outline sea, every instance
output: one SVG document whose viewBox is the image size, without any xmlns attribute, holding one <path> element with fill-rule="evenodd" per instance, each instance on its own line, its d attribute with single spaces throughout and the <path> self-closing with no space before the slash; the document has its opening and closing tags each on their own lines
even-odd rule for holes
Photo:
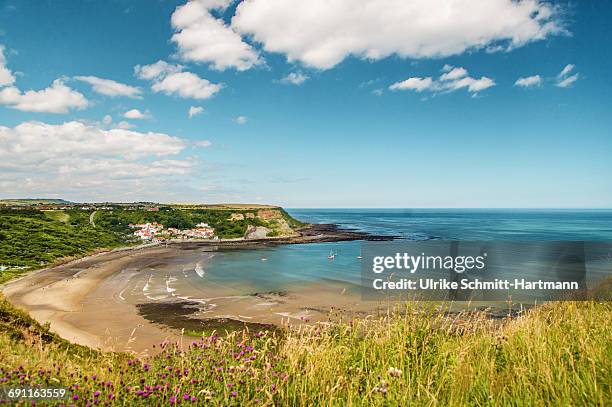
<svg viewBox="0 0 612 407">
<path fill-rule="evenodd" d="M 539 240 L 552 241 L 585 240 L 612 240 L 612 210 L 572 210 L 522 209 L 288 209 L 289 213 L 296 218 L 309 223 L 334 223 L 347 228 L 353 228 L 374 234 L 398 236 L 405 239 L 416 240 L 441 239 L 448 240 Z"/>
</svg>

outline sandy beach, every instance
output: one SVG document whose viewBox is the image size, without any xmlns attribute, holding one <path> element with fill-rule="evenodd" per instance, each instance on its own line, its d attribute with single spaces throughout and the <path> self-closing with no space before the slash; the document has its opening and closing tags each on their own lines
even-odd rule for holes
<svg viewBox="0 0 612 407">
<path fill-rule="evenodd" d="M 374 303 L 362 304 L 355 288 L 331 283 L 300 286 L 290 292 L 252 292 L 245 295 L 247 288 L 209 283 L 193 285 L 191 278 L 197 273 L 203 275 L 215 252 L 211 247 L 199 247 L 187 244 L 123 250 L 99 254 L 33 273 L 5 284 L 0 289 L 8 300 L 27 311 L 34 318 L 42 323 L 50 323 L 50 329 L 71 342 L 105 350 L 136 352 L 141 354 L 154 353 L 153 346 L 165 340 L 180 340 L 183 329 L 191 333 L 206 330 L 240 329 L 246 325 L 253 329 L 258 329 L 271 325 L 322 323 L 346 317 L 346 312 L 363 314 L 376 312 Z"/>
<path fill-rule="evenodd" d="M 146 249 L 117 251 L 95 255 L 31 274 L 5 284 L 1 289 L 6 298 L 14 304 L 28 311 L 31 316 L 41 323 L 49 323 L 51 329 L 62 337 L 72 342 L 100 349 L 144 352 L 148 352 L 154 344 L 165 339 L 176 339 L 176 333 L 153 325 L 138 315 L 134 306 L 119 300 L 117 291 L 120 287 L 114 287 L 105 281 L 134 262 L 141 262 L 147 258 L 154 258 L 164 254 L 165 250 L 161 248 L 148 248 Z"/>
</svg>

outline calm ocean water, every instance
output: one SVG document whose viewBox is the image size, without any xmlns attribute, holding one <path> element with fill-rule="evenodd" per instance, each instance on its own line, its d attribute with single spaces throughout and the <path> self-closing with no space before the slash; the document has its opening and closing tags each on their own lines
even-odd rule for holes
<svg viewBox="0 0 612 407">
<path fill-rule="evenodd" d="M 612 241 L 612 210 L 590 210 L 586 211 L 564 210 L 457 210 L 431 209 L 406 210 L 396 209 L 288 209 L 289 213 L 298 219 L 311 223 L 334 223 L 376 234 L 393 235 L 412 240 L 446 239 L 459 240 L 535 240 L 560 241 L 569 240 Z M 328 281 L 358 287 L 360 283 L 361 262 L 357 258 L 361 249 L 361 242 L 338 242 L 328 243 L 280 246 L 266 249 L 222 251 L 216 253 L 206 268 L 206 276 L 201 279 L 192 273 L 194 284 L 217 284 L 224 287 L 232 287 L 234 293 L 246 295 L 258 292 L 281 291 L 290 291 L 298 285 Z M 328 260 L 327 255 L 333 250 L 337 255 L 333 261 Z"/>
<path fill-rule="evenodd" d="M 291 209 L 287 211 L 293 216 L 308 223 L 334 223 L 376 234 L 396 235 L 413 240 L 438 239 L 463 240 L 612 240 L 612 210 L 526 210 L 436 209 Z"/>
</svg>

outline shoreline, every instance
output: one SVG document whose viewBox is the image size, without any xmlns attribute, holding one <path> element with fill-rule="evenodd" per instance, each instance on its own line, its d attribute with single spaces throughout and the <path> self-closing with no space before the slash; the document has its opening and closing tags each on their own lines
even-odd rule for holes
<svg viewBox="0 0 612 407">
<path fill-rule="evenodd" d="M 241 238 L 212 240 L 198 239 L 178 239 L 169 241 L 168 244 L 196 243 L 201 246 L 222 246 L 222 248 L 227 248 L 235 246 L 252 246 L 252 248 L 263 247 L 275 245 L 298 244 L 320 243 L 350 241 L 362 240 L 367 241 L 388 241 L 398 239 L 398 236 L 384 235 L 376 235 L 354 229 L 343 228 L 336 224 L 310 224 L 310 225 L 297 229 L 298 235 L 267 237 L 252 239 Z"/>
<path fill-rule="evenodd" d="M 65 258 L 60 258 L 45 267 L 37 269 L 30 269 L 11 279 L 0 283 L 0 292 L 5 285 L 6 285 L 37 274 L 63 266 L 72 266 L 96 257 L 112 253 L 135 251 L 157 246 L 160 245 L 157 243 L 147 243 L 143 244 L 130 246 L 122 246 L 110 249 L 108 248 L 101 248 L 81 256 L 73 256 Z"/>
<path fill-rule="evenodd" d="M 112 294 L 102 299 L 105 305 L 103 312 L 95 312 L 95 307 L 89 311 L 85 310 L 90 295 L 108 279 L 119 271 L 141 252 L 157 254 L 160 248 L 150 246 L 109 251 L 85 257 L 60 265 L 38 271 L 8 282 L 0 286 L 0 291 L 10 303 L 24 310 L 41 324 L 49 323 L 51 330 L 63 338 L 71 342 L 97 349 L 131 351 L 131 338 L 138 332 L 144 339 L 148 336 L 155 337 L 156 341 L 145 341 L 137 350 L 146 353 L 153 344 L 157 343 L 159 338 L 169 339 L 176 338 L 175 334 L 155 327 L 130 309 L 116 304 Z M 115 317 L 121 315 L 120 319 Z"/>
<path fill-rule="evenodd" d="M 377 235 L 346 228 L 342 228 L 336 224 L 310 224 L 297 230 L 298 236 L 284 236 L 249 239 L 242 238 L 213 240 L 197 239 L 177 239 L 165 242 L 152 242 L 129 246 L 123 246 L 112 248 L 100 248 L 81 256 L 73 256 L 66 258 L 59 258 L 47 266 L 37 269 L 29 269 L 9 280 L 0 283 L 0 292 L 5 285 L 24 278 L 62 266 L 73 265 L 105 254 L 132 251 L 136 251 L 153 247 L 167 247 L 171 246 L 198 247 L 217 246 L 222 249 L 237 248 L 251 249 L 264 248 L 269 246 L 335 242 L 362 240 L 369 241 L 386 241 L 398 239 L 398 236 Z"/>
<path fill-rule="evenodd" d="M 191 240 L 163 243 L 148 243 L 105 250 L 28 272 L 0 285 L 0 290 L 8 301 L 24 310 L 42 324 L 49 323 L 52 330 L 68 341 L 103 350 L 135 352 L 141 354 L 154 352 L 153 346 L 161 341 L 181 339 L 180 328 L 144 308 L 142 304 L 149 304 L 148 310 L 155 309 L 155 305 L 168 304 L 173 313 L 184 313 L 185 306 L 189 301 L 170 298 L 168 302 L 144 301 L 140 298 L 131 299 L 125 291 L 132 277 L 138 278 L 145 269 L 186 251 L 202 251 L 198 248 L 225 249 L 255 249 L 281 245 L 331 242 L 373 239 L 390 239 L 390 237 L 373 236 L 366 233 L 341 229 L 336 225 L 310 225 L 299 230 L 300 236 L 271 238 L 211 241 Z M 277 312 L 275 319 L 265 318 L 259 320 L 241 315 L 231 300 L 220 299 L 223 310 L 227 309 L 227 315 L 206 320 L 182 319 L 186 322 L 204 321 L 206 326 L 221 329 L 224 323 L 258 326 L 275 325 L 280 326 L 290 319 L 300 324 L 300 318 L 288 312 Z M 296 309 L 314 292 L 320 292 L 319 287 L 310 288 L 299 295 L 280 300 L 271 294 L 266 301 L 280 303 Z M 339 305 L 334 297 L 340 289 L 332 293 L 320 293 L 321 315 Z M 262 298 L 253 294 L 252 299 Z"/>
</svg>

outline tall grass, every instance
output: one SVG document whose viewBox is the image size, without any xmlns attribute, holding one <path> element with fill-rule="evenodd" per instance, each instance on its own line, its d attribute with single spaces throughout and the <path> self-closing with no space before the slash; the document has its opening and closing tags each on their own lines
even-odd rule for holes
<svg viewBox="0 0 612 407">
<path fill-rule="evenodd" d="M 213 335 L 182 344 L 162 344 L 160 353 L 153 357 L 137 359 L 125 354 L 102 353 L 66 343 L 2 300 L 0 308 L 0 378 L 4 385 L 62 385 L 70 387 L 71 404 L 156 405 L 185 404 L 242 405 L 302 405 L 306 406 L 365 405 L 487 406 L 508 405 L 610 405 L 612 377 L 612 306 L 606 302 L 565 302 L 546 304 L 512 320 L 494 321 L 481 314 L 449 315 L 410 306 L 400 312 L 374 319 L 357 319 L 340 325 L 304 327 L 280 335 L 270 332 L 241 332 L 219 337 Z"/>
<path fill-rule="evenodd" d="M 567 302 L 548 305 L 533 311 L 528 315 L 498 325 L 481 315 L 467 316 L 451 319 L 440 314 L 423 315 L 420 311 L 406 312 L 403 317 L 393 315 L 381 320 L 363 320 L 316 335 L 291 335 L 283 345 L 282 353 L 287 360 L 289 380 L 284 388 L 283 401 L 293 404 L 400 405 L 610 405 L 612 377 L 612 333 L 609 304 Z"/>
</svg>

